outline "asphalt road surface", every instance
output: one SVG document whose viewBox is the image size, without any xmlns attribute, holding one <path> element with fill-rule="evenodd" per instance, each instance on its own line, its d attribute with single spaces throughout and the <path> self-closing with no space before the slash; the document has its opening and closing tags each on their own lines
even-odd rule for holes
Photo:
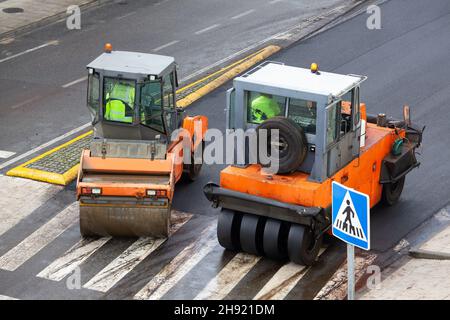
<svg viewBox="0 0 450 320">
<path fill-rule="evenodd" d="M 204 198 L 201 189 L 208 180 L 217 180 L 221 166 L 204 167 L 201 178 L 191 185 L 183 182 L 177 187 L 174 203 L 175 209 L 195 215 L 179 215 L 179 228 L 167 242 L 159 244 L 146 239 L 135 240 L 101 239 L 88 243 L 80 241 L 76 216 L 73 210 L 73 185 L 63 189 L 53 190 L 54 194 L 15 226 L 0 235 L 0 294 L 17 298 L 188 298 L 275 298 L 286 299 L 313 298 L 344 259 L 341 246 L 333 242 L 324 252 L 317 266 L 307 269 L 302 267 L 224 251 L 215 241 L 213 228 L 217 213 Z M 389 252 L 400 239 L 448 203 L 450 170 L 447 164 L 450 154 L 448 146 L 450 115 L 447 111 L 450 97 L 450 2 L 443 0 L 424 1 L 416 0 L 391 0 L 381 5 L 382 30 L 370 30 L 366 28 L 367 14 L 361 14 L 327 31 L 284 50 L 270 59 L 297 66 L 307 66 L 313 61 L 318 62 L 321 70 L 368 75 L 368 80 L 362 85 L 361 94 L 369 113 L 383 112 L 400 118 L 403 103 L 411 106 L 413 120 L 426 126 L 420 158 L 422 165 L 407 177 L 401 201 L 392 208 L 373 208 L 371 225 L 372 245 L 375 253 Z M 206 114 L 212 127 L 224 129 L 223 113 L 227 84 L 189 107 L 188 114 Z M 76 285 L 76 274 L 79 270 L 81 289 L 68 289 Z M 71 80 L 55 77 L 53 85 Z M 72 89 L 71 95 L 80 94 L 81 87 Z M 83 114 L 80 110 L 80 121 L 86 121 Z M 24 67 L 23 72 L 34 73 Z M 60 99 L 68 98 L 64 92 Z M 93 56 L 97 49 L 91 48 Z"/>
<path fill-rule="evenodd" d="M 90 121 L 85 105 L 85 92 L 86 82 L 76 82 L 86 76 L 86 65 L 102 52 L 104 43 L 111 42 L 116 50 L 147 52 L 174 56 L 180 67 L 179 79 L 184 80 L 191 75 L 260 41 L 301 22 L 305 18 L 322 13 L 332 6 L 351 2 L 346 0 L 261 1 L 257 0 L 239 1 L 202 0 L 170 1 L 145 0 L 129 1 L 120 0 L 81 14 L 81 30 L 67 30 L 65 21 L 35 31 L 8 44 L 0 44 L 0 125 L 2 132 L 0 139 L 0 150 L 21 154 Z M 49 43 L 53 43 L 35 51 L 4 61 L 7 58 Z"/>
</svg>

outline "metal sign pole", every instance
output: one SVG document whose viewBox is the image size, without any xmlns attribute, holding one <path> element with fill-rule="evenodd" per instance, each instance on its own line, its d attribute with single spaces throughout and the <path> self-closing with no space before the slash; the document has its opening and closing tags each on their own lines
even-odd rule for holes
<svg viewBox="0 0 450 320">
<path fill-rule="evenodd" d="M 354 246 L 350 244 L 347 244 L 347 261 L 348 271 L 347 275 L 348 279 L 348 293 L 347 300 L 354 300 L 355 290 L 355 267 L 354 265 L 355 261 L 354 250 Z"/>
</svg>

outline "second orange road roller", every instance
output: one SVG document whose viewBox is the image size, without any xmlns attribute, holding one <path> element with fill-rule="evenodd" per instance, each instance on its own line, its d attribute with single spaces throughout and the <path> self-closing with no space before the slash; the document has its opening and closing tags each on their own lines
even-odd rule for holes
<svg viewBox="0 0 450 320">
<path fill-rule="evenodd" d="M 366 76 L 346 75 L 320 71 L 315 63 L 308 69 L 268 62 L 235 79 L 227 95 L 227 128 L 231 133 L 237 130 L 254 130 L 259 140 L 266 139 L 268 149 L 274 147 L 277 152 L 272 161 L 278 161 L 277 172 L 270 172 L 265 162 L 250 163 L 248 155 L 243 157 L 246 161 L 229 166 L 220 172 L 220 184 L 210 183 L 204 187 L 204 193 L 214 207 L 221 207 L 217 230 L 218 240 L 224 248 L 235 251 L 242 251 L 275 259 L 289 259 L 295 263 L 310 265 L 317 259 L 323 237 L 329 230 L 332 223 L 331 210 L 331 188 L 333 180 L 368 195 L 371 208 L 380 202 L 393 206 L 399 199 L 403 189 L 406 175 L 419 165 L 416 156 L 416 150 L 422 142 L 422 129 L 411 123 L 408 106 L 403 107 L 403 120 L 388 119 L 384 114 L 372 115 L 366 114 L 366 105 L 360 102 L 360 88 Z M 261 134 L 265 131 L 278 130 L 278 140 L 272 139 L 270 134 Z M 264 150 L 267 155 L 271 150 Z"/>
</svg>

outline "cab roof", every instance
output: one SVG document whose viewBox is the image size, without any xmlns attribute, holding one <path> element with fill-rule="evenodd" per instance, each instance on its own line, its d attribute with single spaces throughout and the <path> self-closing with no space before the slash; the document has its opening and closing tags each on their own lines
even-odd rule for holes
<svg viewBox="0 0 450 320">
<path fill-rule="evenodd" d="M 164 75 L 170 70 L 174 68 L 175 60 L 173 57 L 151 54 L 134 52 L 120 51 L 113 51 L 110 53 L 103 53 L 86 67 L 92 68 L 98 71 L 102 70 L 105 71 L 111 71 L 119 73 L 135 74 L 141 76 L 155 75 L 159 77 Z"/>
<path fill-rule="evenodd" d="M 296 67 L 275 63 L 267 63 L 238 79 L 238 80 L 280 88 L 310 93 L 327 96 L 338 96 L 344 93 L 364 80 L 364 77 L 355 75 L 345 75 L 321 71 L 317 74 L 313 73 L 308 69 Z"/>
</svg>

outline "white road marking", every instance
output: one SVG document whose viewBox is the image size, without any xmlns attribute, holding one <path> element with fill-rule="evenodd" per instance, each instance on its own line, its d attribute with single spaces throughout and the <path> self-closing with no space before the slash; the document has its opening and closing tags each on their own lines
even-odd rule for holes
<svg viewBox="0 0 450 320">
<path fill-rule="evenodd" d="M 272 277 L 256 295 L 253 299 L 256 300 L 283 300 L 302 278 L 307 272 L 311 268 L 305 266 L 299 265 L 291 262 L 282 266 Z M 326 250 L 322 247 L 318 254 L 320 255 Z"/>
<path fill-rule="evenodd" d="M 219 24 L 215 24 L 210 26 L 195 32 L 196 35 L 199 35 L 206 32 L 216 28 L 221 25 Z"/>
<path fill-rule="evenodd" d="M 155 52 L 157 52 L 163 49 L 175 44 L 179 42 L 179 40 L 175 40 L 160 46 L 152 50 Z"/>
<path fill-rule="evenodd" d="M 86 283 L 83 287 L 103 292 L 107 292 L 111 288 L 144 259 L 160 246 L 167 239 L 140 238 L 129 247 L 119 256 Z"/>
<path fill-rule="evenodd" d="M 156 6 L 158 6 L 168 2 L 170 0 L 161 0 L 163 1 L 153 4 Z"/>
<path fill-rule="evenodd" d="M 182 278 L 198 264 L 217 244 L 217 240 L 215 235 L 216 231 L 216 223 L 206 229 L 200 234 L 199 238 L 186 247 L 149 282 L 135 295 L 134 299 L 157 300 L 161 299 L 181 278 Z"/>
<path fill-rule="evenodd" d="M 10 60 L 15 58 L 35 51 L 52 45 L 58 45 L 59 43 L 59 41 L 57 40 L 53 40 L 41 45 L 24 51 L 10 56 L 2 59 L 0 59 L 0 63 L 2 63 Z"/>
<path fill-rule="evenodd" d="M 86 76 L 83 77 L 78 79 L 63 85 L 62 84 L 62 88 L 67 88 L 76 84 L 86 81 L 89 78 Z"/>
<path fill-rule="evenodd" d="M 41 97 L 42 96 L 38 95 L 36 96 L 35 96 L 31 98 L 21 102 L 12 106 L 11 105 L 11 109 L 16 109 L 28 104 L 29 104 L 41 98 Z"/>
<path fill-rule="evenodd" d="M 19 299 L 4 295 L 0 295 L 0 300 L 19 300 Z"/>
<path fill-rule="evenodd" d="M 207 285 L 194 299 L 197 300 L 215 300 L 224 299 L 231 291 L 242 279 L 256 264 L 261 258 L 261 257 L 256 256 L 245 253 L 237 253 L 234 257 Z"/>
<path fill-rule="evenodd" d="M 43 278 L 55 281 L 60 281 L 75 270 L 79 266 L 85 261 L 95 252 L 107 242 L 112 238 L 109 237 L 101 237 L 103 238 L 96 239 L 92 238 L 88 239 L 82 239 L 75 245 L 67 251 L 62 256 L 57 259 L 47 267 L 40 272 L 37 276 Z"/>
<path fill-rule="evenodd" d="M 242 13 L 232 17 L 231 19 L 233 20 L 238 19 L 242 17 L 246 16 L 254 12 L 255 10 L 256 9 L 251 9 Z"/>
<path fill-rule="evenodd" d="M 0 151 L 0 158 L 1 158 L 5 159 L 10 157 L 14 155 L 15 154 L 17 153 L 8 151 L 1 150 Z"/>
<path fill-rule="evenodd" d="M 0 204 L 0 236 L 13 227 L 37 208 L 52 198 L 55 194 L 63 189 L 64 187 L 35 181 L 2 175 L 0 178 Z"/>
<path fill-rule="evenodd" d="M 121 254 L 86 283 L 83 287 L 102 292 L 106 292 L 123 278 L 143 260 L 153 252 L 168 239 L 141 238 L 136 241 Z M 183 225 L 190 219 L 192 215 L 185 215 L 185 219 L 171 227 L 171 234 L 175 233 Z"/>
<path fill-rule="evenodd" d="M 115 19 L 119 20 L 124 19 L 133 15 L 137 13 L 138 12 L 132 11 L 134 12 L 130 12 L 124 15 L 120 16 Z"/>
<path fill-rule="evenodd" d="M 32 154 L 37 152 L 50 146 L 55 143 L 64 139 L 74 134 L 87 128 L 92 124 L 89 122 L 62 135 L 47 142 L 20 155 L 8 161 L 1 164 L 0 165 L 0 169 L 2 169 L 22 159 L 27 157 Z"/>
<path fill-rule="evenodd" d="M 67 229 L 73 225 L 78 219 L 78 202 L 74 202 L 59 213 L 16 246 L 6 253 L 0 258 L 0 269 L 11 271 L 15 271 L 20 266 L 31 258 L 42 249 L 54 240 Z"/>
<path fill-rule="evenodd" d="M 290 33 L 294 30 L 299 29 L 297 28 L 302 27 L 306 24 L 303 22 L 292 27 L 285 31 L 280 32 L 259 41 L 247 47 L 224 58 L 214 63 L 204 67 L 189 75 L 181 79 L 179 83 L 183 83 L 195 77 L 208 71 L 213 68 L 218 66 L 226 62 L 255 49 L 256 48 L 274 39 L 287 37 L 287 39 L 291 37 Z M 340 8 L 335 8 L 319 16 L 314 16 L 309 19 L 307 23 L 309 23 L 309 21 L 313 21 L 319 17 L 325 17 L 339 10 L 336 10 Z"/>
<path fill-rule="evenodd" d="M 270 3 L 268 4 L 274 4 L 284 1 L 282 0 L 273 0 L 268 2 Z"/>
</svg>

